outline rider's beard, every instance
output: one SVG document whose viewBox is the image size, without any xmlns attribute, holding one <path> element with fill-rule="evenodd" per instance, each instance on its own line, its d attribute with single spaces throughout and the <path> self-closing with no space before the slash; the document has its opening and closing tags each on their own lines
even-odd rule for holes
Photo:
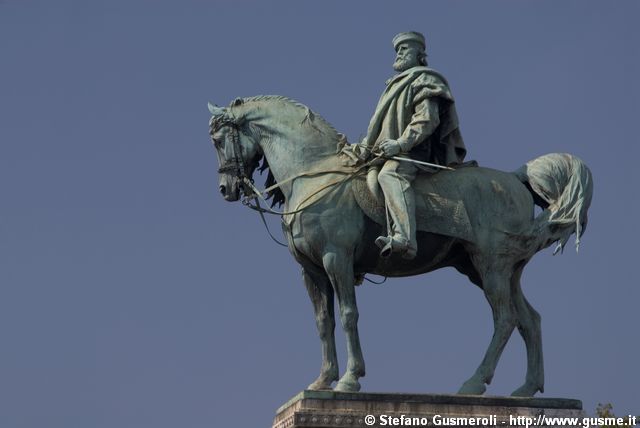
<svg viewBox="0 0 640 428">
<path fill-rule="evenodd" d="M 413 67 L 412 61 L 408 58 L 404 57 L 397 57 L 393 65 L 394 70 L 398 72 L 402 72 L 412 67 Z"/>
</svg>

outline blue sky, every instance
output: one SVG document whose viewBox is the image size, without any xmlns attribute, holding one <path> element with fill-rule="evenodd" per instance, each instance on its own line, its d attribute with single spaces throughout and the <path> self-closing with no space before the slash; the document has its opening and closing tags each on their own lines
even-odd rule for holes
<svg viewBox="0 0 640 428">
<path fill-rule="evenodd" d="M 355 142 L 364 132 L 394 60 L 391 38 L 399 31 L 416 30 L 426 34 L 430 65 L 447 76 L 454 94 L 469 157 L 487 166 L 511 171 L 541 154 L 566 151 L 581 157 L 593 171 L 595 188 L 588 229 L 578 255 L 568 247 L 564 255 L 552 257 L 550 248 L 537 255 L 523 275 L 523 290 L 542 317 L 547 397 L 578 398 L 591 414 L 598 402 L 612 402 L 617 414 L 640 413 L 639 376 L 637 245 L 639 240 L 637 182 L 640 54 L 639 4 L 633 1 L 327 2 L 0 1 L 0 425 L 4 427 L 152 427 L 269 426 L 276 408 L 315 379 L 321 362 L 311 306 L 293 258 L 268 238 L 257 215 L 238 204 L 226 203 L 218 194 L 215 155 L 207 136 L 207 100 L 224 106 L 238 96 L 284 94 L 309 106 Z M 474 372 L 491 337 L 491 313 L 482 293 L 451 269 L 415 278 L 389 280 L 385 285 L 359 287 L 360 330 L 367 369 L 363 391 L 452 393 Z M 525 360 L 523 340 L 513 335 L 487 393 L 504 396 L 523 383 Z M 337 330 L 340 363 L 345 366 L 342 332 Z"/>
</svg>

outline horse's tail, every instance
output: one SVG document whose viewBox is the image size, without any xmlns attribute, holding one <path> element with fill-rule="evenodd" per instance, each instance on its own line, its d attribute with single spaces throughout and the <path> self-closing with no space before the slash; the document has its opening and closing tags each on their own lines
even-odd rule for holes
<svg viewBox="0 0 640 428">
<path fill-rule="evenodd" d="M 543 208 L 543 212 L 535 218 L 533 233 L 537 238 L 539 245 L 539 249 L 545 248 L 557 241 L 554 254 L 563 249 L 572 234 L 576 234 L 576 251 L 578 250 L 581 236 L 585 232 L 588 220 L 587 212 L 592 200 L 593 186 L 592 174 L 582 160 L 570 154 L 551 153 L 537 158 L 529 162 L 514 172 L 520 180 L 526 186 L 533 196 L 535 204 Z"/>
</svg>

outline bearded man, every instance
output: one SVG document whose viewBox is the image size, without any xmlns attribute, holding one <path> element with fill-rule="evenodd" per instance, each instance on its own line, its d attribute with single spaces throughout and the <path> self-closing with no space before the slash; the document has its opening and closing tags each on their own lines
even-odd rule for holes
<svg viewBox="0 0 640 428">
<path fill-rule="evenodd" d="M 393 45 L 396 51 L 396 57 L 393 67 L 397 74 L 386 82 L 386 88 L 381 96 L 368 128 L 367 134 L 356 151 L 365 154 L 365 158 L 374 153 L 387 159 L 380 171 L 378 177 L 392 222 L 388 236 L 379 236 L 375 242 L 381 249 L 381 257 L 387 257 L 396 252 L 406 259 L 413 259 L 417 252 L 414 192 L 411 186 L 418 170 L 414 163 L 389 159 L 398 155 L 416 160 L 447 166 L 462 163 L 467 152 L 459 130 L 454 100 L 445 77 L 427 66 L 425 37 L 419 32 L 403 32 L 393 37 Z"/>
</svg>

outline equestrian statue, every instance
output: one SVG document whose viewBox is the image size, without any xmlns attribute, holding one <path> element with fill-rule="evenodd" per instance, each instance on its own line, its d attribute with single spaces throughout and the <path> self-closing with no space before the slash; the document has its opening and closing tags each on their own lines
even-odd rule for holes
<svg viewBox="0 0 640 428">
<path fill-rule="evenodd" d="M 365 375 L 365 365 L 360 344 L 355 287 L 361 283 L 366 273 L 396 278 L 417 275 L 452 266 L 484 291 L 493 313 L 494 333 L 477 371 L 458 389 L 460 394 L 483 394 L 493 377 L 501 353 L 516 326 L 526 344 L 527 368 L 524 383 L 511 395 L 528 397 L 544 390 L 544 377 L 540 317 L 524 296 L 519 282 L 525 266 L 537 252 L 557 242 L 554 254 L 563 248 L 574 233 L 577 247 L 586 227 L 593 188 L 591 172 L 581 160 L 570 154 L 553 153 L 536 158 L 510 173 L 463 162 L 466 152 L 460 133 L 452 95 L 446 78 L 426 65 L 425 40 L 421 33 L 409 32 L 399 34 L 392 40 L 397 53 L 394 69 L 399 73 L 389 80 L 370 123 L 367 135 L 360 144 L 348 144 L 344 136 L 308 107 L 283 96 L 260 96 L 236 99 L 226 108 L 210 105 L 210 134 L 219 162 L 219 190 L 226 201 L 243 200 L 244 204 L 260 212 L 279 215 L 290 252 L 302 268 L 303 279 L 314 308 L 316 323 L 322 346 L 322 362 L 319 376 L 307 388 L 313 390 L 360 391 L 359 378 Z M 334 297 L 338 300 L 339 315 L 346 338 L 347 367 L 340 379 L 335 341 Z M 265 190 L 256 189 L 253 175 L 268 170 Z M 543 209 L 535 216 L 534 205 Z"/>
</svg>

